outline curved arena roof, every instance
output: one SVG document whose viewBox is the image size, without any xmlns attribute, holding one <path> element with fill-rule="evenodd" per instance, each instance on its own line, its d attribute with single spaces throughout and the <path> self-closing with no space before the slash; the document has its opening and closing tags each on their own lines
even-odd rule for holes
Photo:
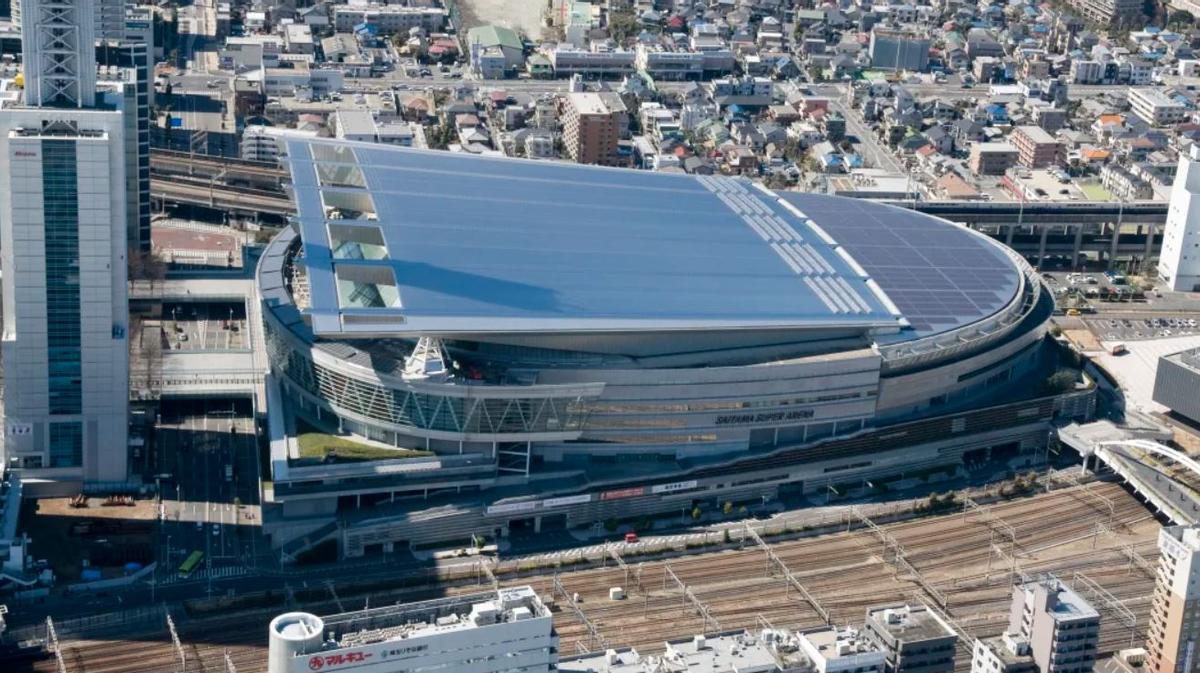
<svg viewBox="0 0 1200 673">
<path fill-rule="evenodd" d="M 978 322 L 1012 303 L 1021 286 L 1021 273 L 999 244 L 954 224 L 903 209 L 851 199 L 796 193 L 778 195 L 745 180 L 612 169 L 564 163 L 519 160 L 318 139 L 290 139 L 286 148 L 309 282 L 313 332 L 326 336 L 389 333 L 394 335 L 846 328 L 871 329 L 894 340 L 916 339 Z"/>
</svg>

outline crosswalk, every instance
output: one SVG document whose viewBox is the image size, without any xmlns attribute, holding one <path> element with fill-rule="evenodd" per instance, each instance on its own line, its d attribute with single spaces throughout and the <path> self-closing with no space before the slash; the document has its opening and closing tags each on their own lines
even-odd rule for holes
<svg viewBox="0 0 1200 673">
<path fill-rule="evenodd" d="M 216 579 L 246 576 L 250 574 L 249 570 L 242 566 L 220 566 L 211 568 L 199 568 L 186 578 L 173 573 L 165 577 L 159 578 L 159 585 L 167 585 L 185 582 L 191 582 L 199 580 Z"/>
</svg>

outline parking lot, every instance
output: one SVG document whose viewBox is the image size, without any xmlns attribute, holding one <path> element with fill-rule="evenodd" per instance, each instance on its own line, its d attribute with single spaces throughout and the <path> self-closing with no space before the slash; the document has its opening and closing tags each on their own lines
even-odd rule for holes
<svg viewBox="0 0 1200 673">
<path fill-rule="evenodd" d="M 1194 315 L 1156 315 L 1152 317 L 1141 315 L 1123 315 L 1115 313 L 1101 317 L 1084 319 L 1087 325 L 1102 341 L 1129 341 L 1187 336 L 1200 334 L 1200 323 Z"/>
<path fill-rule="evenodd" d="M 173 351 L 198 350 L 202 351 L 241 350 L 248 348 L 245 304 L 237 302 L 185 302 L 181 303 L 163 303 L 163 332 L 167 349 Z"/>
<path fill-rule="evenodd" d="M 1087 299 L 1117 301 L 1125 301 L 1145 299 L 1146 295 L 1140 288 L 1129 282 L 1122 276 L 1116 274 L 1108 275 L 1104 273 L 1047 272 L 1040 274 L 1058 298 L 1068 294 L 1077 294 Z"/>
</svg>

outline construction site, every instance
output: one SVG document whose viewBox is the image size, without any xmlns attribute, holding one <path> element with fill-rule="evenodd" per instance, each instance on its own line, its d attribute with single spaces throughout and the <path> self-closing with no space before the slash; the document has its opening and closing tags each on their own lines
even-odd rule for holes
<svg viewBox="0 0 1200 673">
<path fill-rule="evenodd" d="M 258 607 L 203 610 L 159 607 L 145 610 L 136 621 L 96 619 L 43 627 L 50 656 L 22 669 L 49 673 L 228 672 L 260 673 L 266 670 L 267 623 L 284 608 L 330 613 L 476 591 L 482 586 L 532 585 L 552 608 L 562 656 L 631 645 L 646 654 L 661 650 L 666 640 L 699 634 L 771 627 L 801 630 L 831 625 L 861 624 L 868 607 L 897 602 L 921 602 L 940 612 L 960 636 L 957 670 L 969 670 L 972 639 L 997 635 L 1006 628 L 1013 581 L 1051 574 L 1069 584 L 1101 612 L 1100 656 L 1141 643 L 1149 616 L 1157 559 L 1156 537 L 1161 522 L 1119 483 L 1083 483 L 1069 479 L 1034 481 L 1032 493 L 983 505 L 965 496 L 944 496 L 922 506 L 938 512 L 888 523 L 876 522 L 862 508 L 847 508 L 799 531 L 757 521 L 725 530 L 710 546 L 688 544 L 643 554 L 636 544 L 610 543 L 593 556 L 562 557 L 556 566 L 539 566 L 528 560 L 483 560 L 438 570 L 433 583 L 399 589 L 307 584 L 305 588 L 265 597 Z"/>
</svg>

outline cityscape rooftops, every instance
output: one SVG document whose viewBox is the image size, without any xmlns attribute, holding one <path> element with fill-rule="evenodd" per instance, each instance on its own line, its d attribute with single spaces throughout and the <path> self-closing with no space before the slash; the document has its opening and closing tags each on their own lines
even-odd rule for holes
<svg viewBox="0 0 1200 673">
<path fill-rule="evenodd" d="M 403 639 L 410 640 L 441 633 L 474 629 L 496 624 L 536 618 L 550 618 L 550 612 L 531 587 L 523 586 L 420 602 L 349 612 L 320 618 L 326 632 L 339 647 L 354 647 L 380 642 Z"/>
<path fill-rule="evenodd" d="M 903 605 L 870 608 L 867 613 L 867 621 L 874 624 L 879 631 L 885 632 L 898 639 L 908 642 L 921 641 L 948 637 L 953 638 L 957 635 L 939 616 L 924 605 Z"/>
<path fill-rule="evenodd" d="M 796 635 L 790 632 L 765 630 L 756 636 L 746 632 L 732 632 L 709 636 L 699 635 L 667 642 L 664 654 L 645 656 L 630 648 L 565 658 L 559 662 L 559 670 L 565 673 L 772 673 L 785 670 L 790 672 L 813 671 L 812 663 L 796 648 Z"/>
<path fill-rule="evenodd" d="M 1022 667 L 1027 666 L 1036 669 L 1030 649 L 1030 644 L 1028 640 L 1007 632 L 1002 635 L 978 639 L 980 643 L 991 651 L 1005 668 L 1018 666 Z"/>
<path fill-rule="evenodd" d="M 1041 592 L 1045 592 L 1046 598 L 1045 611 L 1057 621 L 1069 621 L 1087 619 L 1099 619 L 1099 613 L 1084 599 L 1080 596 L 1069 586 L 1057 578 L 1051 577 L 1021 584 L 1019 588 L 1025 591 L 1027 601 L 1031 600 Z"/>
<path fill-rule="evenodd" d="M 621 111 L 622 105 L 620 109 L 613 105 L 613 97 L 604 96 L 600 93 L 586 92 L 569 93 L 569 99 L 572 106 L 577 113 L 583 115 L 605 115 L 615 111 Z"/>
</svg>

